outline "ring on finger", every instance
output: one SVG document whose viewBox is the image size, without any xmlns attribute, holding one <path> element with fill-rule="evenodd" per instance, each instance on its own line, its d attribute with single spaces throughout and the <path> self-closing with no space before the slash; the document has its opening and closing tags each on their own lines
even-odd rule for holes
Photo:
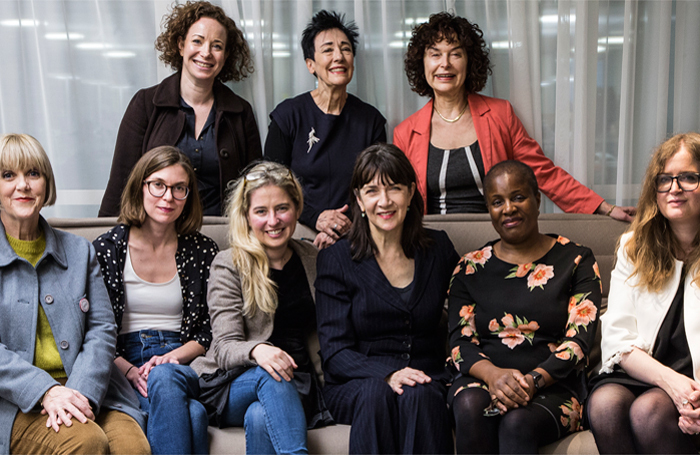
<svg viewBox="0 0 700 455">
<path fill-rule="evenodd" d="M 686 399 L 682 401 L 682 405 L 684 406 L 690 403 L 689 402 L 689 401 Z"/>
</svg>

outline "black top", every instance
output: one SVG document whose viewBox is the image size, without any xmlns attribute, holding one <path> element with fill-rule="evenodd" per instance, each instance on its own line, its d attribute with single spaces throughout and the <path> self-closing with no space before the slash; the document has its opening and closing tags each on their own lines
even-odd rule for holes
<svg viewBox="0 0 700 455">
<path fill-rule="evenodd" d="M 180 89 L 181 73 L 177 72 L 152 87 L 139 90 L 130 102 L 122 119 L 117 138 L 109 180 L 99 211 L 99 216 L 118 216 L 120 211 L 120 199 L 130 172 L 141 156 L 156 147 L 165 145 L 176 146 L 181 138 L 185 129 L 186 115 L 181 108 L 181 96 Z M 220 200 L 228 183 L 238 178 L 241 169 L 262 156 L 260 137 L 252 107 L 249 103 L 234 93 L 225 85 L 217 80 L 213 86 L 213 93 L 216 103 L 214 128 L 219 165 L 217 173 L 220 183 Z"/>
<path fill-rule="evenodd" d="M 309 356 L 306 347 L 306 338 L 316 327 L 315 305 L 301 259 L 294 251 L 292 256 L 282 270 L 270 269 L 270 277 L 278 285 L 278 305 L 274 318 L 274 327 L 273 332 L 269 340 L 272 344 L 281 348 L 293 357 L 298 366 L 305 364 L 310 364 Z"/>
<path fill-rule="evenodd" d="M 409 301 L 414 287 L 414 281 L 412 281 L 409 285 L 403 288 L 395 287 L 395 288 L 400 296 L 402 301 L 407 305 Z"/>
<path fill-rule="evenodd" d="M 216 117 L 216 102 L 212 107 L 205 124 L 197 139 L 195 132 L 196 119 L 194 110 L 181 98 L 179 107 L 186 115 L 185 127 L 183 133 L 176 146 L 190 159 L 197 178 L 197 184 L 204 215 L 219 216 L 221 213 L 219 162 L 214 124 Z"/>
<path fill-rule="evenodd" d="M 356 157 L 366 147 L 379 142 L 386 142 L 386 121 L 377 109 L 350 94 L 340 115 L 325 114 L 315 103 L 309 91 L 280 103 L 270 115 L 271 122 L 264 150 L 264 158 L 289 166 L 300 180 L 304 193 L 304 208 L 299 222 L 315 229 L 317 219 L 321 212 L 328 209 L 338 209 L 349 202 L 349 186 Z"/>
<path fill-rule="evenodd" d="M 270 269 L 270 278 L 277 284 L 278 305 L 274 318 L 274 328 L 269 341 L 274 345 L 291 355 L 298 367 L 294 372 L 294 383 L 301 397 L 309 429 L 334 423 L 325 404 L 313 365 L 307 349 L 307 336 L 316 330 L 316 321 L 315 306 L 301 258 L 294 251 L 292 256 L 282 270 Z"/>
<path fill-rule="evenodd" d="M 685 331 L 683 298 L 684 300 L 684 286 L 685 280 L 681 278 L 677 292 L 660 328 L 653 350 L 653 358 L 677 372 L 693 379 L 693 372 L 692 361 L 688 343 Z"/>
<path fill-rule="evenodd" d="M 587 357 L 594 344 L 601 299 L 602 288 L 597 264 L 591 250 L 559 236 L 553 247 L 541 258 L 528 264 L 513 264 L 502 261 L 493 254 L 493 245 L 497 242 L 490 242 L 482 249 L 469 253 L 462 258 L 453 276 L 449 296 L 449 324 L 452 359 L 463 374 L 467 374 L 472 366 L 480 360 L 489 359 L 496 367 L 517 369 L 524 374 L 538 367 L 542 368 L 561 384 L 581 396 L 585 395 L 583 368 L 588 362 Z"/>
<path fill-rule="evenodd" d="M 427 171 L 427 214 L 463 213 L 487 213 L 484 196 L 478 190 L 471 167 L 466 154 L 471 154 L 477 167 L 480 179 L 484 180 L 485 170 L 478 141 L 469 146 L 446 151 L 429 144 Z"/>
</svg>

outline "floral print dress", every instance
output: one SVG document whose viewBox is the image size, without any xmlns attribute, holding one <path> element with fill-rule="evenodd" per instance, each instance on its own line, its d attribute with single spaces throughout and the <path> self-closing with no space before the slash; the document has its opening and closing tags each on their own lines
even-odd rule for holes
<svg viewBox="0 0 700 455">
<path fill-rule="evenodd" d="M 585 368 L 588 362 L 588 355 L 595 341 L 602 291 L 602 285 L 597 264 L 591 250 L 560 236 L 553 236 L 557 240 L 552 248 L 540 259 L 528 264 L 510 264 L 499 259 L 492 253 L 495 241 L 462 257 L 453 274 L 449 295 L 449 321 L 451 360 L 457 371 L 449 396 L 453 397 L 466 388 L 477 387 L 487 388 L 484 383 L 468 375 L 469 370 L 478 360 L 489 359 L 496 367 L 517 369 L 524 374 L 538 367 L 548 372 L 558 382 L 542 390 L 532 401 L 546 407 L 558 422 L 557 432 L 561 436 L 581 429 L 582 401 L 585 397 Z"/>
</svg>

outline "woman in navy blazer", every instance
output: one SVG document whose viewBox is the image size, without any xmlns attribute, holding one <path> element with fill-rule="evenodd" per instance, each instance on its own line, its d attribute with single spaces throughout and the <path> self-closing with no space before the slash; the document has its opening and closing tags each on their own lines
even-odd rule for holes
<svg viewBox="0 0 700 455">
<path fill-rule="evenodd" d="M 323 395 L 336 422 L 352 425 L 350 437 L 350 453 L 453 453 L 450 421 L 445 404 L 445 329 L 440 323 L 451 273 L 459 258 L 445 232 L 427 230 L 422 227 L 423 200 L 416 188 L 416 175 L 406 156 L 394 145 L 380 144 L 365 149 L 357 158 L 351 184 L 355 197 L 351 202 L 354 221 L 348 238 L 319 253 L 317 265 L 316 295 L 319 337 L 326 383 Z"/>
</svg>

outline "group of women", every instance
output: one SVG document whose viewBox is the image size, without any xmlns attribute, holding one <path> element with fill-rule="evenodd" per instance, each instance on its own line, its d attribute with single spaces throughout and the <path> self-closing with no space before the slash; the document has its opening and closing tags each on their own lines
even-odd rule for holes
<svg viewBox="0 0 700 455">
<path fill-rule="evenodd" d="M 349 232 L 352 222 L 349 193 L 351 170 L 359 152 L 373 144 L 386 142 L 386 120 L 378 110 L 346 91 L 352 79 L 359 34 L 354 22 L 346 23 L 342 15 L 323 10 L 316 14 L 302 34 L 301 47 L 307 68 L 316 80 L 316 89 L 281 102 L 272 112 L 263 154 L 255 118 L 250 104 L 233 93 L 223 82 L 244 79 L 252 70 L 250 51 L 241 31 L 222 9 L 202 0 L 178 5 L 164 21 L 165 30 L 155 42 L 163 61 L 177 71 L 158 85 L 139 91 L 129 104 L 119 129 L 109 181 L 99 212 L 100 216 L 118 216 L 120 199 L 128 175 L 139 157 L 154 147 L 164 145 L 176 146 L 189 157 L 194 167 L 205 215 L 223 215 L 224 191 L 246 166 L 262 157 L 287 165 L 300 178 L 306 202 L 299 222 L 317 232 L 314 242 L 317 247 L 327 247 Z M 491 72 L 488 49 L 478 26 L 450 13 L 438 13 L 414 29 L 405 58 L 405 68 L 411 88 L 421 96 L 430 96 L 429 103 L 394 129 L 394 143 L 407 155 L 418 175 L 418 190 L 425 200 L 424 213 L 486 212 L 483 185 L 484 176 L 496 163 L 513 158 L 532 167 L 544 193 L 567 212 L 597 213 L 630 222 L 635 208 L 612 206 L 551 162 L 527 133 L 507 101 L 480 95 Z"/>
<path fill-rule="evenodd" d="M 601 318 L 601 278 L 592 251 L 564 237 L 538 232 L 540 188 L 565 208 L 627 218 L 635 209 L 610 206 L 547 160 L 504 101 L 478 95 L 490 70 L 481 31 L 465 19 L 441 12 L 415 29 L 405 62 L 412 88 L 432 101 L 394 131 L 395 145 L 386 145 L 382 114 L 346 92 L 353 70 L 357 31 L 335 13 L 319 12 L 304 32 L 302 46 L 309 70 L 319 81 L 315 90 L 283 103 L 274 112 L 264 153 L 273 160 L 253 162 L 262 152 L 250 106 L 220 83 L 251 72 L 249 53 L 242 34 L 220 8 L 201 1 L 175 7 L 157 44 L 177 73 L 157 86 L 137 93 L 121 125 L 112 173 L 100 214 L 119 214 L 119 224 L 93 242 L 53 229 L 39 213 L 57 198 L 51 163 L 40 144 L 29 135 L 0 135 L 0 260 L 0 374 L 1 453 L 208 453 L 207 425 L 245 427 L 247 453 L 307 453 L 306 429 L 335 423 L 351 424 L 350 453 L 453 453 L 455 441 L 458 453 L 537 452 L 538 447 L 590 425 L 601 453 L 664 452 L 697 453 L 700 441 L 700 387 L 697 381 L 697 291 L 700 269 L 700 134 L 674 135 L 654 153 L 644 181 L 638 213 L 618 249 L 607 311 Z M 487 210 L 499 238 L 460 259 L 446 233 L 423 228 L 423 214 Z M 203 214 L 227 214 L 230 249 L 222 251 L 199 231 Z M 589 379 L 588 362 L 601 319 L 603 367 Z M 308 348 L 308 338 L 318 331 L 325 384 L 321 385 Z M 292 238 L 299 220 L 317 229 L 316 246 Z M 336 161 L 347 164 L 327 174 Z M 445 341 L 451 352 L 445 368 Z"/>
</svg>

